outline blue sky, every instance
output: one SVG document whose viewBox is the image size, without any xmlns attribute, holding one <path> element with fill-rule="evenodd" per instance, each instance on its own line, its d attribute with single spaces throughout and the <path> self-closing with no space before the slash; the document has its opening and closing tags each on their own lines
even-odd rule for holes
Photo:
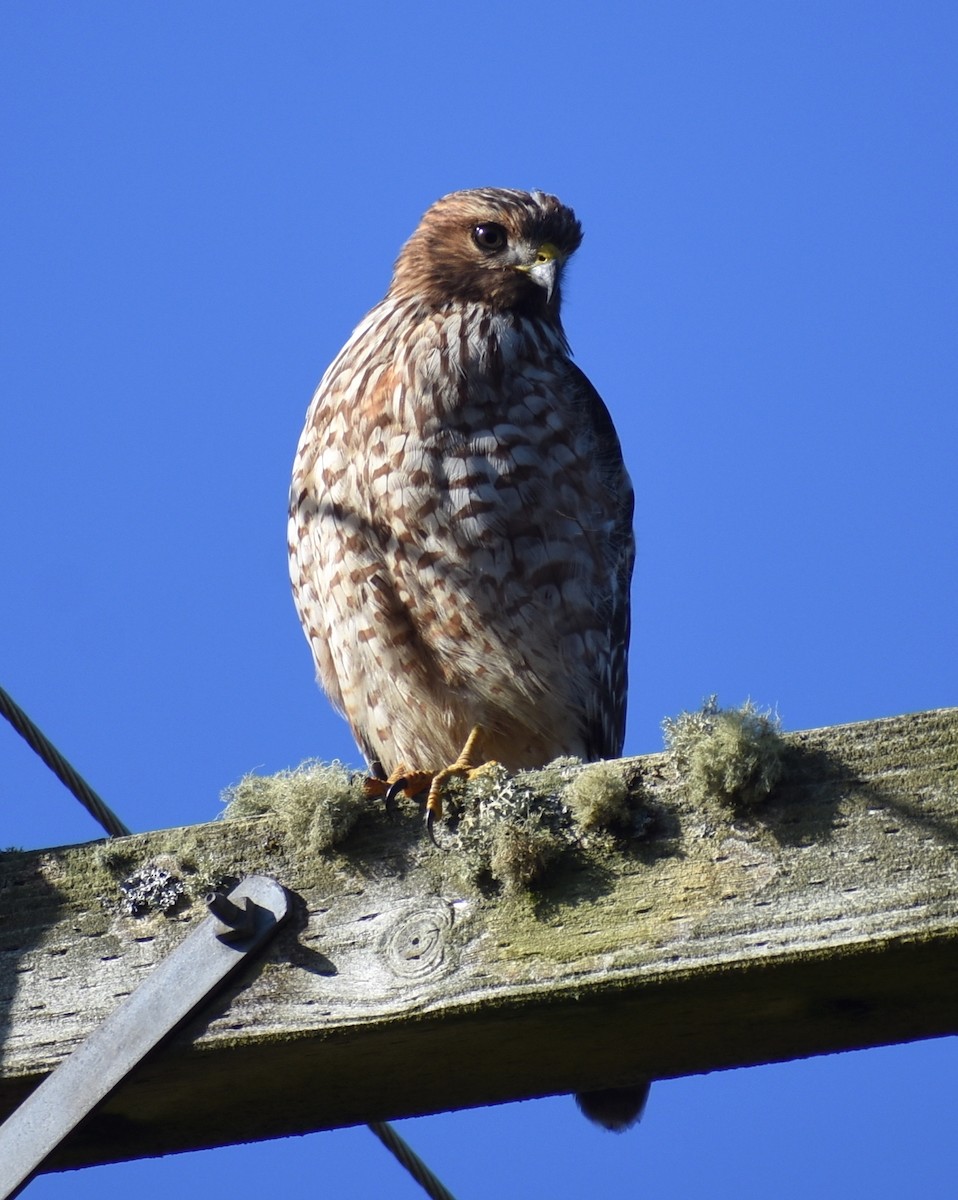
<svg viewBox="0 0 958 1200">
<path fill-rule="evenodd" d="M 610 405 L 636 487 L 638 540 L 628 752 L 659 750 L 661 720 L 715 692 L 723 702 L 775 705 L 790 730 L 955 704 L 958 174 L 958 7 L 919 0 L 601 4 L 446 4 L 56 3 L 8 0 L 0 12 L 0 135 L 5 159 L 0 281 L 1 680 L 134 830 L 211 820 L 223 788 L 250 770 L 275 771 L 311 756 L 359 761 L 348 732 L 317 691 L 285 581 L 285 504 L 291 460 L 312 387 L 355 323 L 385 291 L 395 253 L 431 200 L 454 188 L 489 184 L 552 190 L 575 208 L 587 232 L 566 286 L 566 326 L 578 361 Z M 403 1122 L 401 1129 L 458 1197 L 648 1194 L 659 1197 L 952 1196 L 958 1165 L 953 1128 L 956 1042 L 948 1040 L 658 1084 L 640 1130 L 616 1139 L 590 1128 L 566 1097 Z M 287 1198 L 422 1195 L 364 1129 L 37 1179 L 30 1198 L 251 1194 L 267 1185 Z M 98 830 L 9 729 L 0 728 L 1 842 L 34 847 L 91 839 Z"/>
</svg>

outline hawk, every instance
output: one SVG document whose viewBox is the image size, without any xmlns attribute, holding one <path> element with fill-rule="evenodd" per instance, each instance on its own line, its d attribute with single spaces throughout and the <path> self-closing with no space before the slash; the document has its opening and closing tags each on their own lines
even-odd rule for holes
<svg viewBox="0 0 958 1200">
<path fill-rule="evenodd" d="M 289 562 L 295 602 L 323 690 L 348 722 L 373 774 L 381 780 L 440 777 L 489 758 L 511 769 L 538 767 L 563 754 L 593 760 L 621 755 L 626 709 L 633 496 L 615 429 L 601 397 L 572 359 L 560 318 L 562 271 L 582 240 L 581 223 L 556 197 L 537 191 L 483 188 L 450 193 L 431 206 L 399 254 L 387 295 L 362 320 L 322 378 L 309 409 L 295 459 L 289 518 Z M 428 801 L 429 818 L 441 811 L 435 785 Z"/>
</svg>

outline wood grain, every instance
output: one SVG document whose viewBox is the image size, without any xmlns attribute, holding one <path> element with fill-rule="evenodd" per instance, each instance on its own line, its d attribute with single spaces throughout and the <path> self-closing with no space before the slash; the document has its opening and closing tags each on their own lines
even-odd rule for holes
<svg viewBox="0 0 958 1200">
<path fill-rule="evenodd" d="M 958 710 L 951 709 L 788 735 L 784 778 L 767 803 L 748 816 L 717 803 L 691 806 L 667 754 L 622 761 L 652 820 L 643 837 L 615 845 L 601 839 L 562 856 L 535 892 L 506 895 L 471 881 L 455 848 L 439 852 L 425 838 L 414 810 L 394 821 L 367 816 L 337 850 L 310 856 L 272 817 L 227 821 L 79 846 L 0 855 L 0 1115 L 9 1111 L 206 915 L 200 898 L 211 882 L 257 872 L 272 875 L 294 893 L 294 921 L 258 964 L 125 1082 L 63 1149 L 56 1163 L 76 1166 L 514 1099 L 705 1071 L 958 1032 Z M 157 864 L 184 882 L 185 897 L 172 912 L 133 917 L 124 911 L 118 882 L 148 864 Z"/>
</svg>

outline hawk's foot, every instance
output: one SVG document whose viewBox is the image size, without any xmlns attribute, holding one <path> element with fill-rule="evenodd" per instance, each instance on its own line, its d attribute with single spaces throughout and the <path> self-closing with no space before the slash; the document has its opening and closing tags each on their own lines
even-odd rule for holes
<svg viewBox="0 0 958 1200">
<path fill-rule="evenodd" d="M 443 786 L 447 780 L 455 776 L 459 776 L 470 779 L 498 764 L 491 760 L 483 760 L 480 750 L 482 731 L 481 726 L 475 726 L 470 733 L 464 746 L 455 762 L 441 769 L 433 776 L 426 802 L 426 827 L 431 840 L 437 845 L 434 830 L 435 821 L 442 821 L 443 811 L 442 794 Z"/>
<path fill-rule="evenodd" d="M 366 778 L 363 782 L 364 795 L 375 798 L 382 798 L 387 814 L 391 815 L 395 812 L 397 799 L 401 794 L 411 799 L 418 795 L 430 786 L 433 776 L 432 772 L 411 771 L 402 763 L 385 780 L 373 777 Z"/>
</svg>

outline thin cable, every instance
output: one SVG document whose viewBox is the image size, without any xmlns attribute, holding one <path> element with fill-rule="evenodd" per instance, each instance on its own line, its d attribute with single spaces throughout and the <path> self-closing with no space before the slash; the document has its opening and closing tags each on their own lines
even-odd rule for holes
<svg viewBox="0 0 958 1200">
<path fill-rule="evenodd" d="M 4 689 L 0 686 L 0 712 L 9 722 L 76 798 L 111 836 L 129 835 L 132 831 L 126 827 L 90 786 L 63 757 L 21 708 Z"/>
<path fill-rule="evenodd" d="M 70 791 L 111 836 L 121 836 L 131 834 L 129 830 L 63 756 L 8 693 L 0 686 L 0 712 Z M 453 1195 L 391 1126 L 385 1122 L 370 1122 L 368 1128 L 409 1172 L 432 1200 L 456 1200 Z"/>
<path fill-rule="evenodd" d="M 388 1122 L 369 1122 L 368 1128 L 412 1175 L 432 1200 L 454 1200 L 456 1199 Z"/>
</svg>

